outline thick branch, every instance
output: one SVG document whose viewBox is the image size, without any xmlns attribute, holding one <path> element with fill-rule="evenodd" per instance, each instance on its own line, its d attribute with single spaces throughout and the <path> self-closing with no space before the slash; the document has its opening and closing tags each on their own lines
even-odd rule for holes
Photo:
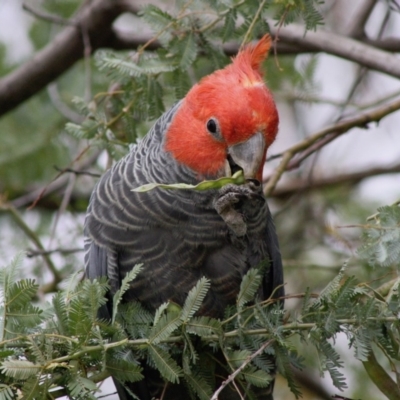
<svg viewBox="0 0 400 400">
<path fill-rule="evenodd" d="M 292 24 L 285 27 L 280 27 L 279 32 L 277 27 L 270 26 L 273 36 L 278 36 L 278 39 L 287 43 L 300 46 L 307 46 L 310 50 L 321 51 L 353 61 L 368 68 L 385 73 L 394 77 L 400 78 L 400 59 L 394 55 L 384 51 L 362 43 L 353 39 L 320 29 L 315 32 L 311 31 L 305 32 L 304 26 L 299 24 Z"/>
<path fill-rule="evenodd" d="M 84 57 L 84 47 L 82 31 L 86 32 L 90 41 L 90 45 L 92 52 L 98 48 L 112 45 L 115 39 L 112 29 L 112 22 L 126 9 L 123 1 L 107 0 L 94 0 L 82 8 L 72 20 L 74 26 L 68 26 L 50 43 L 40 51 L 35 54 L 32 59 L 0 80 L 0 115 L 4 114 L 35 94 L 71 67 L 75 62 Z"/>
<path fill-rule="evenodd" d="M 117 50 L 128 49 L 135 49 L 151 40 L 151 35 L 139 34 L 133 35 L 114 29 L 112 25 L 115 19 L 124 12 L 136 13 L 139 9 L 134 0 L 94 0 L 86 3 L 69 22 L 70 24 L 50 43 L 40 51 L 35 54 L 33 58 L 0 80 L 0 116 L 13 109 L 38 92 L 61 75 L 75 63 L 84 57 L 85 48 L 84 37 L 88 39 L 91 53 L 100 48 L 112 48 Z M 400 40 L 393 38 L 378 40 L 362 39 L 367 45 L 340 35 L 320 29 L 316 32 L 308 32 L 304 35 L 305 30 L 304 26 L 296 24 L 280 28 L 278 33 L 277 28 L 270 24 L 272 36 L 279 35 L 278 54 L 297 54 L 305 52 L 317 52 L 324 51 L 356 62 L 369 68 L 383 72 L 396 77 L 400 77 L 400 63 L 395 56 L 379 49 L 383 48 L 389 51 L 400 51 Z M 224 52 L 228 55 L 234 55 L 240 46 L 236 43 L 227 43 L 222 45 Z M 160 47 L 160 42 L 154 41 L 146 49 L 154 50 Z"/>
</svg>

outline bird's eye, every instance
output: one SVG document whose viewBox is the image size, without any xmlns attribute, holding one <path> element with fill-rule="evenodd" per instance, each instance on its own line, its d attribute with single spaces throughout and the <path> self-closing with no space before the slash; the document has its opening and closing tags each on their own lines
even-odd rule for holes
<svg viewBox="0 0 400 400">
<path fill-rule="evenodd" d="M 206 126 L 206 127 L 209 133 L 216 139 L 220 141 L 222 140 L 222 136 L 218 122 L 215 118 L 211 118 L 207 121 Z"/>
<path fill-rule="evenodd" d="M 213 119 L 209 119 L 207 123 L 207 128 L 210 133 L 215 134 L 217 131 L 217 125 L 215 120 Z"/>
</svg>

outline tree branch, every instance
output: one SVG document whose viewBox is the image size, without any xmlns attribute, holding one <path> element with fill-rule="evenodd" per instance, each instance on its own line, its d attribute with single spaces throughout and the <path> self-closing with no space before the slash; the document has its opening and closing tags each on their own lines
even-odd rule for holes
<svg viewBox="0 0 400 400">
<path fill-rule="evenodd" d="M 355 13 L 352 18 L 352 25 L 348 31 L 347 35 L 354 38 L 363 38 L 365 35 L 365 26 L 377 2 L 376 0 L 365 0 L 357 9 Z"/>
<path fill-rule="evenodd" d="M 395 173 L 400 173 L 400 163 L 386 167 L 380 167 L 370 168 L 360 171 L 342 174 L 333 176 L 310 180 L 308 179 L 301 179 L 282 186 L 275 188 L 271 195 L 273 197 L 286 197 L 299 192 L 307 192 L 311 190 L 323 188 L 341 184 L 349 184 L 354 185 L 366 178 L 379 175 Z"/>
<path fill-rule="evenodd" d="M 302 46 L 315 51 L 321 51 L 347 59 L 374 70 L 382 72 L 394 77 L 400 78 L 400 63 L 397 57 L 389 53 L 358 41 L 335 33 L 320 29 L 315 32 L 311 31 L 305 32 L 305 26 L 298 24 L 292 24 L 288 26 L 282 27 L 278 31 L 277 27 L 270 26 L 272 36 L 278 35 L 278 39 L 290 44 L 295 45 Z"/>
<path fill-rule="evenodd" d="M 285 171 L 297 168 L 305 158 L 321 148 L 324 145 L 341 135 L 345 133 L 352 128 L 357 127 L 365 128 L 368 123 L 381 120 L 384 117 L 400 109 L 400 98 L 392 102 L 356 116 L 339 122 L 327 127 L 289 148 L 283 153 L 281 162 L 264 187 L 264 192 L 267 197 L 273 191 L 280 178 Z M 298 154 L 298 158 L 293 158 Z"/>
<path fill-rule="evenodd" d="M 140 7 L 132 0 L 95 0 L 85 3 L 70 21 L 61 20 L 57 22 L 73 25 L 66 26 L 56 38 L 24 64 L 0 80 L 0 116 L 13 109 L 38 92 L 61 75 L 75 63 L 84 57 L 85 50 L 84 37 L 90 44 L 91 53 L 100 48 L 112 48 L 117 50 L 130 49 L 135 49 L 152 39 L 152 35 L 138 34 L 132 35 L 120 30 L 114 29 L 112 25 L 115 19 L 124 12 L 138 13 Z M 321 29 L 316 32 L 308 32 L 304 35 L 305 29 L 303 25 L 293 24 L 279 30 L 278 54 L 298 54 L 304 52 L 317 52 L 324 51 L 338 56 L 347 58 L 367 67 L 383 72 L 396 77 L 400 77 L 400 64 L 395 56 L 377 48 L 381 47 L 389 51 L 400 51 L 400 39 L 390 38 L 379 40 L 362 39 L 367 44 Z M 235 55 L 239 47 L 239 43 L 226 43 L 221 45 L 227 55 Z M 160 43 L 155 41 L 147 46 L 147 50 L 154 50 L 160 47 Z M 34 11 L 39 17 L 48 19 L 54 22 L 54 17 Z M 277 35 L 277 28 L 270 24 L 272 35 Z"/>
<path fill-rule="evenodd" d="M 45 195 L 55 192 L 63 188 L 67 185 L 69 178 L 68 174 L 63 173 L 66 172 L 71 172 L 69 168 L 62 170 L 63 174 L 59 178 L 55 180 L 43 187 L 34 190 L 11 201 L 12 206 L 18 209 L 22 207 L 27 206 L 35 201 L 40 197 L 41 198 Z M 93 154 L 89 157 L 80 163 L 78 165 L 73 172 L 76 174 L 83 171 L 95 162 L 102 150 L 98 150 Z"/>
<path fill-rule="evenodd" d="M 35 94 L 71 67 L 75 62 L 84 57 L 84 48 L 82 29 L 87 32 L 92 52 L 98 48 L 110 46 L 115 40 L 112 25 L 113 21 L 126 9 L 123 1 L 107 0 L 94 0 L 81 8 L 73 18 L 74 26 L 68 26 L 50 43 L 44 48 L 38 52 L 27 62 L 0 80 L 0 115 L 4 114 Z"/>
</svg>

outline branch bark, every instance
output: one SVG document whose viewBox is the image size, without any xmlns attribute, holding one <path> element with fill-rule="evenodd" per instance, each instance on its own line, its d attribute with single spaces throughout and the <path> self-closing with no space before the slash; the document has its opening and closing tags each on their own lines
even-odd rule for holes
<svg viewBox="0 0 400 400">
<path fill-rule="evenodd" d="M 0 115 L 4 114 L 28 99 L 66 71 L 75 63 L 84 57 L 84 37 L 83 32 L 87 33 L 89 39 L 92 52 L 101 47 L 113 47 L 118 39 L 112 29 L 112 23 L 120 14 L 127 10 L 126 2 L 111 0 L 95 0 L 85 4 L 71 21 L 73 25 L 67 27 L 50 43 L 44 48 L 35 54 L 33 58 L 0 80 Z"/>
<path fill-rule="evenodd" d="M 301 46 L 313 51 L 320 51 L 335 55 L 357 63 L 368 68 L 385 73 L 396 78 L 400 78 L 400 59 L 394 55 L 361 42 L 323 29 L 319 29 L 315 32 L 311 31 L 305 32 L 304 26 L 299 24 L 292 24 L 288 26 L 279 28 L 271 26 L 271 34 L 286 43 Z"/>
<path fill-rule="evenodd" d="M 349 37 L 357 38 L 361 38 L 365 36 L 365 26 L 371 14 L 377 3 L 377 0 L 365 0 L 358 8 L 353 16 L 352 21 L 352 25 L 347 33 Z"/>
<path fill-rule="evenodd" d="M 85 37 L 89 40 L 91 53 L 100 48 L 112 48 L 116 50 L 135 49 L 149 41 L 152 36 L 143 34 L 132 35 L 116 29 L 112 26 L 115 19 L 124 12 L 136 13 L 140 9 L 134 0 L 94 0 L 84 4 L 69 23 L 54 40 L 36 54 L 27 62 L 0 80 L 0 116 L 13 109 L 37 93 L 69 69 L 72 65 L 85 56 Z M 398 58 L 391 54 L 378 48 L 379 47 L 392 51 L 400 51 L 400 40 L 395 38 L 380 40 L 361 39 L 367 44 L 321 29 L 316 32 L 305 32 L 304 26 L 296 24 L 280 28 L 278 33 L 277 28 L 270 24 L 272 35 L 279 35 L 278 54 L 298 54 L 304 52 L 318 52 L 322 51 L 354 61 L 369 68 L 386 73 L 392 76 L 400 77 L 400 63 Z M 224 52 L 228 55 L 232 55 L 237 52 L 239 45 L 235 43 L 222 44 Z M 146 49 L 154 50 L 160 47 L 160 42 L 154 41 Z"/>
<path fill-rule="evenodd" d="M 278 198 L 282 198 L 301 192 L 303 193 L 311 190 L 320 189 L 337 185 L 345 184 L 354 185 L 360 182 L 364 179 L 375 176 L 387 174 L 400 173 L 400 163 L 391 166 L 370 168 L 360 171 L 341 174 L 327 177 L 323 177 L 311 180 L 307 179 L 300 179 L 281 186 L 276 187 L 271 194 L 271 197 Z"/>
</svg>

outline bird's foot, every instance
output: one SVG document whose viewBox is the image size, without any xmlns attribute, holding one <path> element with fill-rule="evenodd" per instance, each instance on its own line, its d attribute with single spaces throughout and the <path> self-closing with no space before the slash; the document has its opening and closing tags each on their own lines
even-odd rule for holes
<svg viewBox="0 0 400 400">
<path fill-rule="evenodd" d="M 246 219 L 246 215 L 251 213 L 253 208 L 259 206 L 260 202 L 264 202 L 265 200 L 262 194 L 262 188 L 258 181 L 249 180 L 243 185 L 239 185 L 229 184 L 220 189 L 217 197 L 214 202 L 214 207 L 218 213 L 224 220 L 230 229 L 234 232 L 236 236 L 240 237 L 245 235 L 247 231 Z"/>
</svg>

